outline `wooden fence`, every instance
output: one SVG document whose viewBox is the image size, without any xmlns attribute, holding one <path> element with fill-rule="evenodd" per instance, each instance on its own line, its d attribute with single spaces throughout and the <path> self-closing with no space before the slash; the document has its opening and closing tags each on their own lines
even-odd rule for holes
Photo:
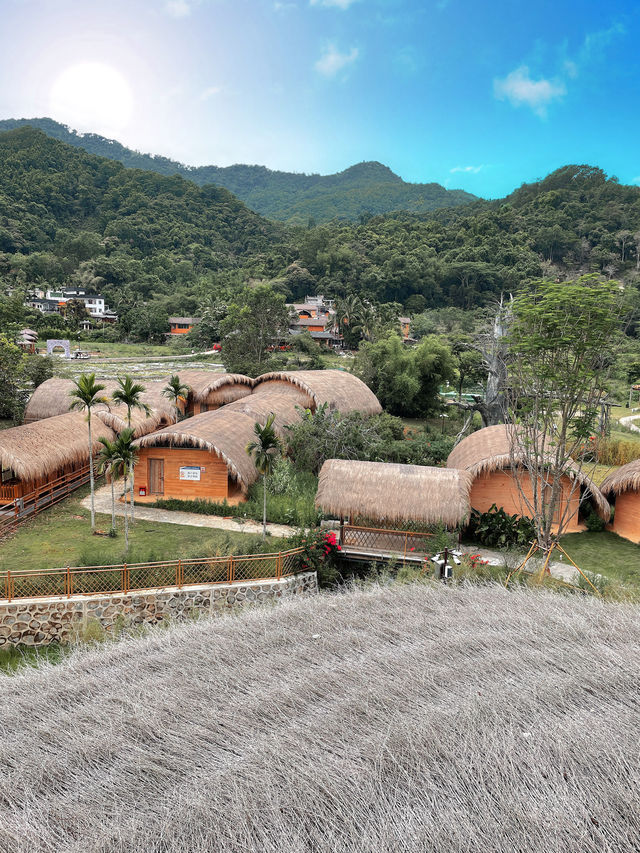
<svg viewBox="0 0 640 853">
<path fill-rule="evenodd" d="M 344 524 L 341 529 L 341 545 L 347 549 L 377 552 L 389 552 L 406 556 L 429 553 L 432 549 L 429 541 L 434 535 L 430 533 L 367 527 L 348 524 Z"/>
<path fill-rule="evenodd" d="M 1 487 L 0 496 L 0 537 L 17 525 L 66 498 L 72 491 L 89 482 L 89 464 L 80 468 L 37 486 L 34 490 L 23 495 L 17 493 L 21 486 L 7 485 Z"/>
<path fill-rule="evenodd" d="M 149 589 L 230 583 L 242 581 L 278 580 L 307 570 L 303 546 L 278 553 L 218 557 L 85 567 L 69 567 L 35 571 L 10 571 L 0 574 L 0 586 L 4 600 L 39 597 L 125 593 Z"/>
</svg>

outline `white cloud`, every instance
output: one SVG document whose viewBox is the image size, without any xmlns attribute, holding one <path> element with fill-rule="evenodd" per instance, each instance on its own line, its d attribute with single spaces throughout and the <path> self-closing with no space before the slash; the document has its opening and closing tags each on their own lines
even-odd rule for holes
<svg viewBox="0 0 640 853">
<path fill-rule="evenodd" d="M 315 69 L 321 74 L 327 77 L 332 77 L 342 70 L 356 61 L 359 55 L 359 49 L 354 47 L 347 53 L 342 53 L 332 44 L 328 45 L 323 54 L 315 64 Z"/>
<path fill-rule="evenodd" d="M 480 172 L 486 166 L 483 164 L 476 166 L 469 165 L 467 166 L 457 166 L 450 169 L 450 174 L 459 173 L 476 174 Z"/>
<path fill-rule="evenodd" d="M 188 0 L 165 0 L 164 7 L 167 14 L 175 18 L 183 18 L 189 16 L 192 10 L 192 3 Z"/>
<path fill-rule="evenodd" d="M 222 89 L 218 86 L 212 86 L 205 89 L 200 93 L 199 98 L 200 101 L 205 101 L 216 95 L 221 93 Z"/>
<path fill-rule="evenodd" d="M 354 3 L 359 1 L 357 0 L 310 0 L 310 6 L 316 6 L 331 7 L 338 8 L 344 10 L 348 9 Z"/>
<path fill-rule="evenodd" d="M 635 184 L 640 185 L 640 176 L 639 176 L 632 178 L 631 183 Z"/>
<path fill-rule="evenodd" d="M 518 107 L 524 105 L 529 107 L 538 115 L 542 117 L 546 116 L 546 109 L 550 103 L 566 94 L 566 88 L 562 80 L 541 78 L 537 80 L 532 79 L 527 65 L 522 65 L 501 79 L 494 79 L 494 96 L 500 100 L 507 100 L 514 106 Z"/>
</svg>

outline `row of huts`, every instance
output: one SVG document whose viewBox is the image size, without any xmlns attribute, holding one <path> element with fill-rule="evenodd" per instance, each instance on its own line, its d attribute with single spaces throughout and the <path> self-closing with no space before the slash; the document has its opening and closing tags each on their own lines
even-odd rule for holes
<svg viewBox="0 0 640 853">
<path fill-rule="evenodd" d="M 358 411 L 368 416 L 382 411 L 377 399 L 367 386 L 348 372 L 337 370 L 269 373 L 255 379 L 235 374 L 222 374 L 204 370 L 183 370 L 178 376 L 190 388 L 182 418 L 162 392 L 167 382 L 147 382 L 144 398 L 151 413 L 132 412 L 139 461 L 135 471 L 136 500 L 152 502 L 160 497 L 197 498 L 238 503 L 259 475 L 245 447 L 254 438 L 254 423 L 263 423 L 274 412 L 276 430 L 286 438 L 286 427 L 324 403 L 343 413 Z M 394 525 L 412 521 L 428 524 L 440 521 L 450 525 L 463 523 L 472 508 L 484 512 L 494 504 L 512 514 L 530 514 L 513 474 L 514 455 L 511 428 L 503 425 L 476 431 L 456 445 L 443 468 L 330 460 L 321 473 L 317 502 L 327 513 L 349 517 L 373 517 L 373 505 L 378 508 L 376 517 Z M 24 425 L 0 432 L 1 498 L 8 499 L 29 493 L 37 485 L 88 463 L 87 433 L 84 415 L 69 411 L 71 380 L 50 379 L 37 389 L 27 407 Z M 561 515 L 566 516 L 568 533 L 583 530 L 582 509 L 588 504 L 608 521 L 611 510 L 606 496 L 616 497 L 614 531 L 634 541 L 640 541 L 640 459 L 618 470 L 599 488 L 579 470 L 569 471 L 562 483 Z M 99 437 L 112 439 L 127 425 L 124 407 L 96 408 L 92 420 L 96 451 L 100 449 Z M 107 396 L 116 384 L 105 382 Z"/>
</svg>

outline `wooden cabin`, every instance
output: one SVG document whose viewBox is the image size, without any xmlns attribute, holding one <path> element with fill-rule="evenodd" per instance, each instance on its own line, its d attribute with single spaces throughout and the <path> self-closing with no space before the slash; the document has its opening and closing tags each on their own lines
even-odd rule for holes
<svg viewBox="0 0 640 853">
<path fill-rule="evenodd" d="M 616 534 L 635 543 L 640 543 L 640 458 L 624 465 L 608 476 L 601 485 L 601 491 L 609 498 L 613 497 L 615 501 L 615 509 L 612 528 Z"/>
<path fill-rule="evenodd" d="M 378 414 L 383 410 L 376 397 L 366 384 L 349 372 L 335 369 L 325 370 L 282 371 L 264 374 L 255 380 L 254 394 L 262 394 L 271 389 L 276 389 L 296 396 L 301 406 L 315 411 L 318 407 L 325 403 L 331 408 L 343 413 L 358 411 L 367 416 Z"/>
<path fill-rule="evenodd" d="M 332 459 L 325 462 L 320 472 L 315 505 L 325 513 L 340 521 L 341 539 L 343 544 L 391 550 L 399 543 L 397 531 L 405 531 L 413 526 L 424 527 L 439 524 L 454 528 L 466 522 L 470 513 L 469 495 L 473 477 L 466 471 L 435 467 L 361 461 Z"/>
<path fill-rule="evenodd" d="M 0 502 L 5 505 L 15 500 L 27 498 L 37 490 L 45 489 L 53 484 L 57 488 L 78 486 L 80 474 L 89 464 L 88 433 L 86 415 L 80 412 L 70 412 L 33 423 L 14 427 L 0 431 L 0 463 L 2 471 L 2 481 L 0 485 Z M 95 415 L 92 418 L 93 453 L 97 455 L 102 447 L 99 441 L 101 437 L 113 441 L 116 434 Z"/>
<path fill-rule="evenodd" d="M 175 498 L 184 500 L 203 499 L 218 502 L 238 503 L 245 499 L 250 485 L 258 478 L 258 472 L 245 447 L 255 438 L 254 428 L 255 419 L 246 414 L 221 408 L 215 411 L 203 413 L 138 439 L 135 443 L 140 457 L 134 471 L 136 502 L 153 502 L 161 498 Z"/>
<path fill-rule="evenodd" d="M 44 382 L 33 392 L 25 410 L 24 423 L 30 424 L 69 412 L 72 401 L 70 393 L 75 386 L 73 380 L 54 377 Z M 151 409 L 149 414 L 139 409 L 132 410 L 131 417 L 132 428 L 136 437 L 143 435 L 175 422 L 178 414 L 169 399 L 162 393 L 168 380 L 144 382 L 145 389 L 140 398 Z M 110 404 L 96 406 L 93 413 L 118 434 L 127 426 L 127 407 Z M 110 380 L 100 381 L 105 387 L 102 393 L 108 399 L 118 386 L 117 382 Z"/>
<path fill-rule="evenodd" d="M 473 479 L 470 495 L 471 508 L 481 513 L 489 511 L 493 505 L 511 515 L 531 517 L 530 505 L 533 505 L 533 483 L 524 467 L 518 467 L 517 460 L 522 451 L 517 446 L 512 447 L 513 427 L 503 424 L 478 430 L 465 438 L 454 448 L 447 460 L 447 467 L 468 471 Z M 609 504 L 599 489 L 586 475 L 576 470 L 562 477 L 561 487 L 562 491 L 556 514 L 556 523 L 563 522 L 563 532 L 568 533 L 587 529 L 579 517 L 585 490 L 599 515 L 608 519 L 610 512 Z M 549 488 L 549 484 L 541 484 L 539 488 Z"/>
<path fill-rule="evenodd" d="M 178 373 L 181 383 L 188 385 L 190 389 L 184 409 L 186 416 L 195 415 L 210 411 L 214 411 L 222 406 L 239 400 L 251 394 L 255 380 L 247 376 L 236 374 L 220 373 L 209 370 L 185 370 Z"/>
<path fill-rule="evenodd" d="M 169 317 L 168 320 L 170 330 L 168 334 L 171 336 L 187 334 L 191 331 L 196 324 L 200 322 L 200 318 L 190 317 Z"/>
</svg>

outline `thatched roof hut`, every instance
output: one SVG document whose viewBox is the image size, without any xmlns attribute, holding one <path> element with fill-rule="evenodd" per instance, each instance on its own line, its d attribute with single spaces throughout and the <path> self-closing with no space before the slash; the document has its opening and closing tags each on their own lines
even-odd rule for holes
<svg viewBox="0 0 640 853">
<path fill-rule="evenodd" d="M 138 439 L 134 444 L 140 447 L 188 447 L 206 450 L 222 459 L 245 495 L 249 487 L 258 477 L 258 472 L 246 449 L 247 444 L 255 438 L 254 427 L 255 420 L 242 412 L 231 412 L 226 407 L 210 412 L 203 413 Z"/>
<path fill-rule="evenodd" d="M 316 506 L 335 517 L 364 517 L 380 524 L 412 521 L 427 525 L 441 523 L 453 527 L 465 521 L 470 513 L 469 495 L 472 478 L 467 472 L 451 469 L 411 465 L 332 459 L 325 462 L 320 472 Z"/>
<path fill-rule="evenodd" d="M 70 393 L 74 386 L 73 380 L 54 377 L 41 384 L 34 392 L 26 407 L 24 422 L 28 424 L 69 412 L 72 401 Z M 177 417 L 175 410 L 169 399 L 162 394 L 166 381 L 144 382 L 145 388 L 140 399 L 150 407 L 151 413 L 147 416 L 142 410 L 132 410 L 132 426 L 136 436 L 143 435 L 175 421 Z M 119 434 L 127 425 L 127 416 L 126 407 L 111 403 L 107 406 L 101 404 L 94 409 L 95 415 Z M 119 384 L 113 380 L 98 380 L 105 387 L 102 394 L 109 398 Z"/>
<path fill-rule="evenodd" d="M 321 370 L 283 371 L 264 374 L 256 379 L 254 394 L 262 393 L 275 385 L 285 390 L 288 385 L 299 392 L 301 405 L 315 409 L 325 403 L 330 407 L 344 413 L 359 411 L 367 416 L 381 413 L 382 408 L 376 397 L 366 384 L 352 374 L 341 370 Z"/>
<path fill-rule="evenodd" d="M 499 470 L 510 469 L 515 464 L 525 459 L 525 447 L 514 440 L 516 428 L 512 425 L 502 424 L 484 428 L 472 433 L 461 441 L 451 452 L 447 460 L 447 467 L 468 471 L 474 479 L 483 474 L 490 474 Z M 574 466 L 570 466 L 565 473 L 570 479 L 577 479 L 578 483 L 589 492 L 599 513 L 605 518 L 610 518 L 610 507 L 602 492 L 586 474 Z"/>
<path fill-rule="evenodd" d="M 231 412 L 241 412 L 252 418 L 253 421 L 263 425 L 271 413 L 275 414 L 274 426 L 280 437 L 286 439 L 287 435 L 286 426 L 297 422 L 301 419 L 303 412 L 299 404 L 297 397 L 285 391 L 271 389 L 259 394 L 254 394 L 225 406 L 225 410 Z"/>
<path fill-rule="evenodd" d="M 181 381 L 190 387 L 190 397 L 197 403 L 206 403 L 211 406 L 221 406 L 250 395 L 256 380 L 241 374 L 221 373 L 209 370 L 193 370 L 182 370 L 178 374 Z"/>
<path fill-rule="evenodd" d="M 43 481 L 49 479 L 58 471 L 87 464 L 89 460 L 88 445 L 88 433 L 86 415 L 79 412 L 70 412 L 64 414 L 0 431 L 0 461 L 2 469 L 10 469 L 17 478 L 25 482 Z M 95 415 L 92 419 L 92 433 L 94 453 L 102 448 L 98 438 L 103 437 L 112 441 L 116 434 Z"/>
<path fill-rule="evenodd" d="M 626 492 L 636 491 L 640 491 L 640 458 L 622 466 L 607 476 L 600 486 L 600 490 L 606 495 L 612 494 L 616 496 Z"/>
</svg>

